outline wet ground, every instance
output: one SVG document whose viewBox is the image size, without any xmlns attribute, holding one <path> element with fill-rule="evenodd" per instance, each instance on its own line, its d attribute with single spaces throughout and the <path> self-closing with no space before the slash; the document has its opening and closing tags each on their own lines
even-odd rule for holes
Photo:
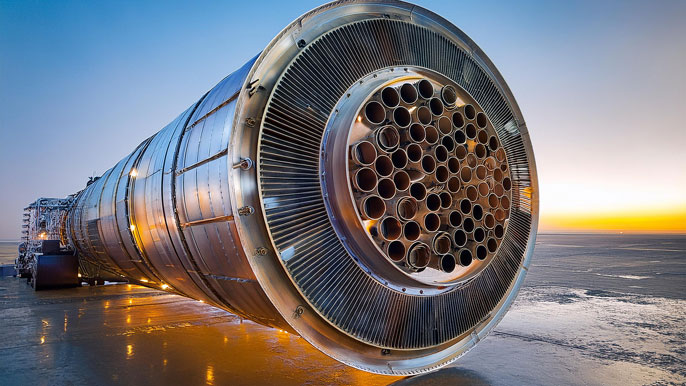
<svg viewBox="0 0 686 386">
<path fill-rule="evenodd" d="M 300 338 L 281 331 L 266 328 L 195 301 L 133 285 L 111 285 L 34 293 L 21 279 L 0 277 L 0 385 L 36 385 L 126 384 L 159 385 L 179 384 L 238 385 L 268 384 L 457 385 L 463 384 L 526 385 L 572 384 L 597 385 L 686 384 L 686 237 L 658 236 L 540 235 L 531 270 L 515 304 L 492 334 L 452 366 L 428 375 L 409 378 L 377 376 L 348 368 L 319 353 Z"/>
</svg>

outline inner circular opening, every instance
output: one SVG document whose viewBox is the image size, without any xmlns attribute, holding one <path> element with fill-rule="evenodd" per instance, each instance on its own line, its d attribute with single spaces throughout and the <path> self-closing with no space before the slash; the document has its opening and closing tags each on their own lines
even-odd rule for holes
<svg viewBox="0 0 686 386">
<path fill-rule="evenodd" d="M 431 82 L 425 79 L 421 80 L 417 83 L 417 89 L 419 93 L 419 94 L 422 98 L 427 99 L 431 98 L 433 96 L 434 92 L 433 86 Z"/>
<path fill-rule="evenodd" d="M 482 227 L 478 227 L 474 230 L 473 234 L 474 240 L 479 243 L 483 242 L 485 238 L 485 232 Z"/>
<path fill-rule="evenodd" d="M 393 165 L 395 168 L 402 169 L 406 167 L 408 162 L 407 152 L 403 149 L 398 149 L 392 153 L 391 157 Z"/>
<path fill-rule="evenodd" d="M 428 107 L 424 106 L 420 106 L 415 110 L 416 112 L 417 119 L 421 124 L 426 125 L 430 124 L 432 120 L 432 115 L 431 111 Z"/>
<path fill-rule="evenodd" d="M 415 182 L 410 185 L 410 195 L 418 201 L 422 201 L 426 196 L 426 188 L 424 184 L 420 182 Z"/>
<path fill-rule="evenodd" d="M 371 169 L 366 167 L 359 169 L 356 173 L 355 177 L 356 187 L 360 190 L 366 192 L 370 192 L 376 187 L 377 181 L 377 177 L 375 172 Z"/>
<path fill-rule="evenodd" d="M 412 197 L 405 197 L 398 202 L 397 209 L 398 216 L 403 220 L 410 220 L 417 214 L 418 208 L 418 204 L 416 200 Z"/>
<path fill-rule="evenodd" d="M 456 261 L 455 257 L 451 254 L 447 254 L 443 256 L 442 255 L 440 262 L 442 272 L 443 271 L 447 273 L 449 273 L 453 272 L 456 267 Z"/>
<path fill-rule="evenodd" d="M 487 256 L 487 248 L 483 245 L 478 245 L 476 248 L 476 258 L 479 260 L 484 260 Z"/>
<path fill-rule="evenodd" d="M 441 116 L 437 121 L 437 125 L 440 132 L 444 135 L 448 135 L 451 133 L 452 129 L 452 123 L 449 117 Z"/>
<path fill-rule="evenodd" d="M 390 152 L 395 150 L 399 146 L 400 140 L 400 136 L 396 128 L 392 126 L 385 126 L 380 128 L 376 136 L 377 143 L 381 149 Z"/>
<path fill-rule="evenodd" d="M 389 243 L 388 250 L 388 254 L 391 259 L 396 262 L 404 261 L 405 257 L 406 251 L 404 244 L 400 241 L 396 240 Z"/>
<path fill-rule="evenodd" d="M 439 116 L 443 114 L 444 108 L 443 102 L 438 98 L 432 98 L 429 103 L 430 108 L 433 115 L 435 116 Z"/>
<path fill-rule="evenodd" d="M 390 199 L 395 196 L 396 192 L 396 187 L 394 181 L 388 178 L 384 178 L 379 180 L 377 188 L 379 195 L 384 199 Z"/>
<path fill-rule="evenodd" d="M 473 232 L 475 226 L 473 221 L 472 218 L 468 217 L 463 220 L 463 228 L 465 232 L 469 233 Z"/>
<path fill-rule="evenodd" d="M 392 174 L 394 170 L 393 163 L 390 157 L 384 155 L 380 155 L 382 156 L 378 156 L 374 164 L 376 171 L 380 176 L 387 177 Z"/>
<path fill-rule="evenodd" d="M 411 241 L 417 240 L 420 237 L 421 233 L 420 224 L 414 221 L 410 221 L 406 223 L 405 224 L 403 230 L 404 237 L 408 240 Z"/>
<path fill-rule="evenodd" d="M 402 224 L 396 219 L 392 217 L 386 217 L 381 221 L 380 225 L 380 229 L 382 237 L 387 240 L 394 240 L 398 239 L 401 235 L 402 231 Z"/>
<path fill-rule="evenodd" d="M 417 143 L 419 143 L 423 142 L 426 136 L 426 134 L 424 126 L 420 124 L 416 123 L 410 126 L 409 131 L 409 137 L 410 141 Z"/>
<path fill-rule="evenodd" d="M 425 137 L 426 142 L 430 145 L 433 145 L 437 143 L 439 139 L 439 134 L 437 129 L 433 126 L 427 126 L 425 127 L 426 135 L 426 139 Z"/>
<path fill-rule="evenodd" d="M 352 154 L 354 161 L 363 166 L 368 166 L 372 164 L 376 158 L 377 154 L 375 146 L 371 142 L 367 141 L 362 141 L 354 145 Z"/>
<path fill-rule="evenodd" d="M 406 151 L 408 159 L 413 162 L 418 162 L 421 160 L 423 152 L 422 147 L 417 144 L 411 144 L 407 146 Z"/>
<path fill-rule="evenodd" d="M 382 217 L 386 209 L 384 200 L 378 196 L 368 196 L 363 203 L 363 214 L 369 219 L 374 220 L 378 219 Z"/>
<path fill-rule="evenodd" d="M 482 113 L 484 112 L 480 112 L 476 115 L 476 119 L 477 125 L 481 128 L 486 128 L 487 124 L 487 119 L 486 114 Z"/>
<path fill-rule="evenodd" d="M 395 124 L 402 128 L 408 127 L 411 122 L 411 115 L 408 109 L 404 107 L 400 106 L 393 109 L 393 120 Z"/>
<path fill-rule="evenodd" d="M 467 234 L 462 230 L 458 229 L 454 231 L 453 236 L 453 240 L 454 242 L 457 247 L 461 247 L 465 245 L 467 241 Z"/>
<path fill-rule="evenodd" d="M 440 226 L 440 218 L 436 213 L 430 212 L 431 213 L 427 213 L 424 217 L 424 226 L 426 230 L 430 232 L 434 232 L 438 230 Z"/>
<path fill-rule="evenodd" d="M 449 217 L 449 222 L 450 226 L 455 227 L 459 227 L 462 222 L 462 216 L 459 211 L 455 210 L 454 210 L 450 212 Z"/>
<path fill-rule="evenodd" d="M 415 243 L 410 249 L 408 253 L 408 264 L 414 268 L 418 269 L 426 267 L 429 263 L 431 254 L 429 248 L 425 244 L 421 243 Z"/>
<path fill-rule="evenodd" d="M 441 255 L 446 254 L 450 251 L 451 246 L 451 242 L 450 238 L 444 235 L 439 235 L 435 238 L 434 243 L 434 248 L 436 253 Z"/>
<path fill-rule="evenodd" d="M 413 104 L 417 101 L 418 97 L 416 88 L 412 84 L 406 83 L 400 87 L 400 93 L 399 91 L 400 96 L 404 103 L 409 104 Z"/>
<path fill-rule="evenodd" d="M 473 105 L 469 104 L 466 104 L 464 108 L 465 117 L 470 120 L 472 120 L 474 119 L 476 115 L 476 111 Z"/>
<path fill-rule="evenodd" d="M 379 124 L 383 123 L 386 118 L 386 111 L 382 104 L 378 102 L 374 101 L 369 101 L 365 107 L 364 111 L 365 117 L 370 123 L 375 124 Z"/>
<path fill-rule="evenodd" d="M 477 134 L 477 130 L 475 126 L 472 124 L 470 123 L 466 125 L 465 129 L 465 133 L 468 139 L 473 139 L 475 138 Z"/>
<path fill-rule="evenodd" d="M 459 264 L 464 267 L 465 267 L 469 266 L 472 262 L 473 258 L 472 259 L 472 254 L 468 249 L 464 249 L 459 252 Z"/>
<path fill-rule="evenodd" d="M 441 92 L 441 96 L 444 103 L 448 106 L 453 106 L 456 102 L 457 98 L 457 94 L 455 88 L 449 85 L 447 85 L 442 88 Z"/>
<path fill-rule="evenodd" d="M 434 153 L 437 161 L 443 163 L 441 162 L 445 162 L 448 158 L 449 153 L 446 147 L 442 145 L 439 145 L 435 147 Z"/>
<path fill-rule="evenodd" d="M 410 179 L 409 174 L 406 172 L 401 170 L 396 173 L 393 178 L 393 181 L 397 190 L 402 192 L 408 189 L 411 182 Z"/>
<path fill-rule="evenodd" d="M 400 97 L 397 90 L 392 87 L 385 87 L 381 93 L 381 98 L 384 105 L 390 108 L 393 108 L 399 105 Z"/>
<path fill-rule="evenodd" d="M 434 193 L 432 193 L 426 196 L 426 204 L 427 208 L 431 211 L 436 211 L 440 209 L 441 204 L 441 200 L 439 195 Z"/>
<path fill-rule="evenodd" d="M 426 173 L 431 173 L 435 170 L 436 166 L 436 160 L 430 155 L 425 155 L 422 159 L 421 166 L 422 164 L 422 170 Z"/>
</svg>

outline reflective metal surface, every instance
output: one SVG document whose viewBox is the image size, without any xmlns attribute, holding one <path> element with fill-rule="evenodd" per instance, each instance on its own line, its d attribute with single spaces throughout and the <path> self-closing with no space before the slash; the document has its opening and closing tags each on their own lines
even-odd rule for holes
<svg viewBox="0 0 686 386">
<path fill-rule="evenodd" d="M 297 333 L 321 351 L 343 363 L 374 373 L 404 375 L 430 371 L 452 362 L 481 340 L 505 314 L 523 280 L 533 250 L 538 216 L 538 193 L 535 164 L 526 126 L 513 96 L 491 62 L 467 36 L 436 14 L 410 4 L 393 1 L 336 1 L 311 11 L 289 25 L 260 54 L 217 85 L 170 124 L 147 140 L 78 195 L 66 223 L 71 243 L 84 261 L 139 283 L 203 301 L 259 323 Z M 418 213 L 413 213 L 413 202 L 406 202 L 394 228 L 408 243 L 390 245 L 398 236 L 388 233 L 379 240 L 361 219 L 382 220 L 397 205 L 389 189 L 411 190 L 419 180 L 428 192 L 403 195 L 417 200 Z M 456 111 L 476 130 L 461 143 L 453 143 L 461 124 L 452 122 Z M 494 221 L 458 205 L 464 200 L 486 207 L 491 193 L 499 200 L 487 209 Z M 449 216 L 454 210 L 476 222 L 474 228 L 487 229 L 483 238 Z M 356 155 L 360 142 L 354 126 L 358 115 L 367 126 L 365 139 L 371 146 Z M 421 124 L 422 141 L 413 138 L 412 124 Z M 479 246 L 487 248 L 489 237 L 497 241 L 492 250 L 480 255 Z M 395 88 L 384 95 L 374 93 L 389 84 Z M 471 184 L 463 169 L 485 185 Z M 427 210 L 426 196 L 439 204 Z M 450 171 L 449 157 L 460 161 Z M 461 189 L 449 180 L 459 176 Z M 500 209 L 506 196 L 508 211 Z M 386 133 L 370 132 L 388 126 Z M 367 114 L 358 114 L 373 102 Z M 415 89 L 402 88 L 409 81 Z"/>
</svg>

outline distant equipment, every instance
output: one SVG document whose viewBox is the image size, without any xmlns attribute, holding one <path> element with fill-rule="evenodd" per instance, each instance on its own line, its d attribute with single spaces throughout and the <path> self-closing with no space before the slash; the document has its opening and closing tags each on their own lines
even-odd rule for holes
<svg viewBox="0 0 686 386">
<path fill-rule="evenodd" d="M 180 116 L 61 206 L 30 210 L 31 236 L 46 230 L 45 240 L 61 240 L 62 247 L 77 252 L 84 279 L 109 272 L 137 283 L 194 298 L 252 320 L 298 334 L 326 354 L 350 366 L 375 373 L 405 375 L 431 371 L 452 362 L 486 336 L 509 308 L 524 278 L 534 248 L 538 217 L 538 190 L 534 158 L 525 121 L 506 83 L 485 54 L 460 30 L 436 14 L 405 2 L 379 1 L 337 1 L 312 10 L 289 25 L 261 53 L 218 84 Z M 36 252 L 36 238 L 27 238 L 24 257 Z"/>
</svg>

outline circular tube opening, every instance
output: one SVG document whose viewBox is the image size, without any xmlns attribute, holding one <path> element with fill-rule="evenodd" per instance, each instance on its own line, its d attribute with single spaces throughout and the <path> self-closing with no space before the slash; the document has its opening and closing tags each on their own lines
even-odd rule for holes
<svg viewBox="0 0 686 386">
<path fill-rule="evenodd" d="M 493 172 L 493 177 L 495 181 L 500 182 L 502 181 L 503 177 L 503 172 L 499 169 L 495 169 Z"/>
<path fill-rule="evenodd" d="M 438 194 L 432 193 L 427 195 L 426 200 L 426 206 L 428 210 L 432 211 L 436 211 L 440 209 L 441 203 L 440 197 Z"/>
<path fill-rule="evenodd" d="M 474 119 L 476 115 L 476 111 L 473 105 L 469 104 L 467 104 L 466 106 L 465 104 L 464 111 L 465 117 L 470 120 L 472 120 Z"/>
<path fill-rule="evenodd" d="M 510 208 L 510 201 L 508 197 L 507 196 L 503 196 L 500 200 L 501 207 L 506 210 Z"/>
<path fill-rule="evenodd" d="M 402 231 L 402 225 L 396 218 L 392 217 L 387 217 L 380 221 L 380 232 L 383 238 L 387 240 L 394 240 L 398 239 L 401 235 Z"/>
<path fill-rule="evenodd" d="M 460 177 L 463 182 L 467 183 L 471 181 L 472 175 L 471 168 L 467 167 L 463 167 L 460 171 Z"/>
<path fill-rule="evenodd" d="M 448 135 L 451 133 L 452 129 L 452 123 L 450 119 L 451 118 L 445 117 L 444 116 L 439 118 L 437 122 L 437 126 L 442 135 Z"/>
<path fill-rule="evenodd" d="M 481 261 L 482 260 L 483 260 L 487 257 L 488 251 L 487 253 L 487 248 L 483 245 L 478 245 L 475 249 L 475 254 L 477 259 Z"/>
<path fill-rule="evenodd" d="M 456 193 L 459 191 L 460 187 L 460 180 L 456 177 L 450 177 L 447 182 L 447 187 L 448 191 L 452 193 Z"/>
<path fill-rule="evenodd" d="M 384 200 L 377 196 L 374 195 L 366 197 L 363 201 L 362 205 L 363 211 L 363 215 L 368 219 L 374 220 L 378 219 L 382 217 L 386 209 Z"/>
<path fill-rule="evenodd" d="M 421 162 L 422 170 L 426 173 L 433 173 L 436 167 L 436 161 L 433 156 L 429 155 L 424 155 Z"/>
<path fill-rule="evenodd" d="M 402 242 L 397 240 L 389 243 L 387 253 L 390 259 L 395 262 L 399 262 L 404 260 L 406 252 L 406 248 Z"/>
<path fill-rule="evenodd" d="M 474 230 L 473 235 L 474 241 L 480 243 L 484 241 L 486 235 L 484 229 L 480 227 L 478 227 Z"/>
<path fill-rule="evenodd" d="M 412 124 L 408 130 L 409 136 L 410 141 L 416 143 L 420 143 L 424 141 L 426 137 L 426 133 L 425 128 L 424 126 L 418 123 L 414 123 L 416 124 Z"/>
<path fill-rule="evenodd" d="M 410 195 L 418 201 L 421 201 L 425 198 L 427 193 L 426 188 L 424 184 L 420 182 L 415 182 L 410 185 Z"/>
<path fill-rule="evenodd" d="M 487 118 L 485 114 L 486 113 L 480 112 L 476 115 L 476 122 L 479 127 L 483 129 L 484 128 L 486 128 L 487 124 Z"/>
<path fill-rule="evenodd" d="M 501 224 L 497 224 L 494 229 L 494 235 L 499 239 L 503 237 L 504 235 L 504 228 Z"/>
<path fill-rule="evenodd" d="M 420 161 L 422 157 L 423 151 L 420 145 L 416 144 L 411 144 L 407 146 L 406 151 L 408 159 L 413 162 L 418 162 Z"/>
<path fill-rule="evenodd" d="M 370 192 L 376 187 L 377 183 L 377 178 L 376 173 L 371 169 L 366 167 L 360 169 L 355 172 L 354 182 L 354 186 L 359 190 L 365 192 Z"/>
<path fill-rule="evenodd" d="M 407 254 L 407 264 L 416 269 L 420 269 L 429 265 L 431 253 L 427 245 L 423 243 L 416 243 L 411 246 L 409 251 Z"/>
<path fill-rule="evenodd" d="M 429 102 L 429 106 L 433 115 L 435 116 L 439 116 L 443 114 L 444 110 L 444 106 L 442 101 L 438 98 L 432 98 Z"/>
<path fill-rule="evenodd" d="M 371 123 L 376 125 L 384 122 L 386 118 L 386 111 L 382 104 L 375 101 L 371 101 L 366 104 L 364 111 L 364 115 L 367 120 Z"/>
<path fill-rule="evenodd" d="M 472 216 L 473 216 L 475 220 L 480 221 L 483 217 L 484 212 L 482 206 L 479 204 L 475 204 L 472 209 Z"/>
<path fill-rule="evenodd" d="M 496 137 L 495 136 L 491 136 L 488 141 L 489 149 L 492 151 L 496 151 L 498 148 L 498 141 Z"/>
<path fill-rule="evenodd" d="M 406 83 L 400 87 L 399 95 L 403 102 L 407 104 L 415 104 L 418 98 L 417 90 L 412 84 Z"/>
<path fill-rule="evenodd" d="M 475 170 L 477 179 L 482 180 L 483 180 L 486 178 L 487 174 L 487 168 L 483 165 L 478 165 Z"/>
<path fill-rule="evenodd" d="M 467 233 L 472 233 L 475 227 L 474 221 L 469 217 L 468 217 L 463 220 L 462 229 Z"/>
<path fill-rule="evenodd" d="M 492 157 L 487 157 L 483 162 L 483 163 L 486 167 L 488 170 L 493 171 L 496 167 L 496 162 L 494 158 Z"/>
<path fill-rule="evenodd" d="M 488 196 L 489 192 L 489 188 L 487 183 L 485 182 L 480 182 L 478 186 L 479 195 L 483 197 L 484 197 Z"/>
<path fill-rule="evenodd" d="M 462 216 L 460 212 L 456 210 L 454 210 L 450 212 L 449 217 L 449 222 L 450 226 L 454 227 L 458 227 L 462 222 Z"/>
<path fill-rule="evenodd" d="M 458 145 L 455 150 L 455 153 L 458 159 L 461 160 L 465 159 L 468 153 L 467 154 L 467 149 L 465 145 Z"/>
<path fill-rule="evenodd" d="M 417 89 L 419 93 L 420 96 L 424 99 L 428 99 L 432 97 L 434 93 L 434 89 L 432 84 L 429 80 L 424 79 L 417 82 Z"/>
<path fill-rule="evenodd" d="M 449 176 L 449 169 L 442 165 L 439 165 L 436 169 L 435 176 L 436 180 L 440 183 L 444 183 L 448 180 Z"/>
<path fill-rule="evenodd" d="M 423 220 L 425 229 L 430 232 L 434 232 L 438 230 L 440 226 L 440 218 L 436 213 L 430 212 L 425 215 Z"/>
<path fill-rule="evenodd" d="M 425 140 L 429 145 L 433 145 L 437 143 L 439 139 L 439 134 L 437 129 L 433 126 L 426 126 L 425 128 L 426 136 Z"/>
<path fill-rule="evenodd" d="M 388 178 L 384 178 L 379 180 L 377 187 L 378 193 L 382 198 L 386 199 L 390 199 L 395 196 L 396 192 L 396 187 L 394 181 Z"/>
<path fill-rule="evenodd" d="M 498 197 L 502 197 L 504 194 L 504 189 L 502 185 L 503 184 L 496 184 L 493 189 L 494 192 Z"/>
<path fill-rule="evenodd" d="M 418 204 L 416 200 L 412 197 L 404 197 L 398 202 L 397 207 L 397 213 L 400 218 L 405 221 L 410 220 L 417 214 L 418 208 Z"/>
<path fill-rule="evenodd" d="M 416 222 L 414 221 L 410 221 L 405 224 L 403 228 L 403 233 L 406 240 L 412 241 L 416 240 L 420 237 L 421 233 L 420 225 Z"/>
<path fill-rule="evenodd" d="M 448 152 L 453 152 L 455 148 L 455 142 L 452 137 L 448 136 L 444 136 L 441 141 L 441 144 L 445 147 Z"/>
<path fill-rule="evenodd" d="M 395 88 L 391 87 L 385 87 L 381 93 L 381 99 L 383 103 L 386 107 L 393 108 L 399 105 L 400 100 L 400 96 L 398 92 Z"/>
<path fill-rule="evenodd" d="M 451 240 L 447 235 L 443 234 L 439 234 L 434 237 L 433 244 L 433 249 L 436 254 L 440 255 L 447 254 L 450 250 L 452 244 Z"/>
<path fill-rule="evenodd" d="M 486 157 L 487 151 L 486 152 L 486 148 L 483 144 L 479 143 L 475 145 L 475 153 L 477 157 L 481 159 L 482 158 Z"/>
<path fill-rule="evenodd" d="M 472 259 L 473 260 L 471 251 L 470 251 L 466 249 L 462 249 L 459 253 L 459 264 L 464 267 L 468 266 L 472 263 Z"/>
<path fill-rule="evenodd" d="M 415 109 L 416 118 L 421 124 L 426 125 L 430 124 L 432 120 L 432 116 L 431 111 L 428 107 L 424 106 L 421 106 Z"/>
<path fill-rule="evenodd" d="M 478 198 L 478 190 L 472 185 L 471 185 L 467 187 L 465 191 L 467 197 L 470 201 L 475 202 Z"/>
<path fill-rule="evenodd" d="M 447 161 L 449 153 L 445 146 L 441 145 L 437 145 L 439 146 L 436 146 L 434 152 L 436 160 L 441 163 Z M 448 138 L 450 137 L 446 137 L 444 138 Z"/>
<path fill-rule="evenodd" d="M 387 152 L 391 152 L 398 148 L 400 141 L 400 136 L 396 128 L 392 126 L 384 126 L 377 131 L 376 136 L 376 141 L 379 147 L 383 150 Z"/>
<path fill-rule="evenodd" d="M 467 162 L 467 165 L 471 168 L 475 168 L 477 164 L 477 157 L 473 154 L 469 153 L 466 158 Z"/>
<path fill-rule="evenodd" d="M 451 254 L 446 254 L 440 258 L 440 269 L 444 272 L 449 273 L 453 272 L 456 267 L 456 261 L 455 257 Z"/>
<path fill-rule="evenodd" d="M 403 169 L 407 166 L 408 162 L 407 152 L 403 149 L 398 149 L 392 153 L 391 156 L 392 162 L 394 167 L 399 169 Z"/>
<path fill-rule="evenodd" d="M 450 107 L 454 106 L 457 100 L 457 93 L 454 87 L 449 85 L 445 85 L 441 90 L 441 97 L 445 105 Z"/>
<path fill-rule="evenodd" d="M 396 173 L 393 178 L 393 181 L 395 185 L 396 190 L 401 192 L 406 190 L 409 188 L 411 181 L 409 175 L 409 174 L 404 171 L 401 170 Z"/>
<path fill-rule="evenodd" d="M 439 195 L 441 202 L 440 207 L 443 209 L 447 209 L 451 207 L 452 205 L 452 195 L 448 192 L 444 191 L 439 194 Z"/>
<path fill-rule="evenodd" d="M 494 215 L 495 217 L 498 222 L 503 222 L 505 219 L 506 215 L 504 210 L 499 208 L 497 210 L 496 208 Z"/>
<path fill-rule="evenodd" d="M 492 229 L 495 225 L 495 217 L 490 213 L 486 213 L 486 214 L 484 217 L 484 225 L 485 225 L 487 229 Z"/>
<path fill-rule="evenodd" d="M 487 130 L 479 130 L 477 134 L 477 138 L 479 142 L 483 144 L 487 144 L 489 137 L 487 132 L 485 131 Z"/>
<path fill-rule="evenodd" d="M 465 130 L 464 130 L 467 137 L 467 138 L 471 139 L 475 139 L 475 138 L 477 134 L 477 130 L 475 126 L 472 124 L 470 123 L 466 125 Z"/>
<path fill-rule="evenodd" d="M 464 126 L 465 122 L 464 117 L 461 113 L 457 111 L 453 113 L 452 118 L 452 122 L 454 127 L 458 129 L 462 128 Z"/>
<path fill-rule="evenodd" d="M 495 238 L 489 238 L 487 242 L 487 246 L 488 250 L 490 253 L 494 253 L 497 249 L 497 242 Z"/>
<path fill-rule="evenodd" d="M 455 174 L 459 172 L 460 165 L 459 160 L 457 157 L 450 157 L 448 160 L 447 165 L 450 172 L 450 173 Z"/>
<path fill-rule="evenodd" d="M 458 229 L 453 232 L 453 241 L 456 246 L 459 247 L 466 245 L 467 241 L 467 234 L 462 230 Z"/>
<path fill-rule="evenodd" d="M 510 178 L 506 177 L 504 177 L 502 182 L 503 188 L 507 191 L 509 191 L 510 190 L 512 186 L 511 187 L 511 182 Z"/>
<path fill-rule="evenodd" d="M 393 163 L 390 157 L 384 155 L 380 155 L 376 160 L 374 165 L 377 173 L 381 176 L 386 177 L 390 176 L 394 170 Z"/>
<path fill-rule="evenodd" d="M 364 166 L 368 166 L 372 164 L 376 158 L 377 154 L 375 146 L 371 142 L 367 141 L 361 141 L 354 145 L 352 152 L 352 157 L 355 162 L 360 165 Z"/>
<path fill-rule="evenodd" d="M 489 193 L 488 200 L 489 205 L 491 208 L 495 208 L 498 207 L 499 201 L 499 200 L 496 194 L 492 193 L 490 195 Z"/>
<path fill-rule="evenodd" d="M 466 142 L 466 136 L 463 130 L 461 129 L 457 129 L 454 135 L 455 142 L 460 145 L 464 145 Z"/>
<path fill-rule="evenodd" d="M 460 210 L 463 214 L 468 215 L 471 211 L 471 209 L 472 205 L 470 200 L 468 199 L 462 199 L 460 202 Z"/>
<path fill-rule="evenodd" d="M 393 120 L 396 125 L 402 128 L 408 127 L 411 123 L 411 115 L 408 109 L 404 107 L 400 106 L 393 109 Z"/>
</svg>

